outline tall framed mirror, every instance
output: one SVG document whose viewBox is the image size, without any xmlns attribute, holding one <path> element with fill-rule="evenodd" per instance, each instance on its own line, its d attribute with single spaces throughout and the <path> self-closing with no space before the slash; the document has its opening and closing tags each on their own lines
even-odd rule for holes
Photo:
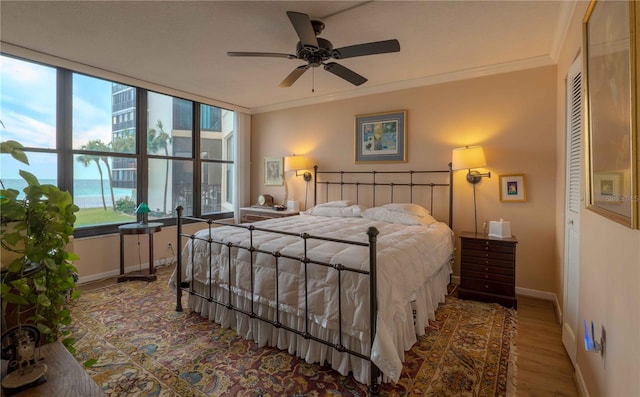
<svg viewBox="0 0 640 397">
<path fill-rule="evenodd" d="M 635 1 L 602 1 L 592 0 L 583 21 L 584 74 L 586 83 L 586 124 L 587 208 L 603 216 L 632 228 L 638 228 L 640 207 L 638 192 L 638 90 L 638 21 Z"/>
</svg>

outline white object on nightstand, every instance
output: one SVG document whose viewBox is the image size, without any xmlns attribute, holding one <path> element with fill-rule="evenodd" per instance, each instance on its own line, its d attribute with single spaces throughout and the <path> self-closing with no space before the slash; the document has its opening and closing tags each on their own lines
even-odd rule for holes
<svg viewBox="0 0 640 397">
<path fill-rule="evenodd" d="M 500 219 L 500 221 L 490 221 L 489 227 L 489 231 L 488 236 L 490 237 L 503 238 L 507 238 L 511 237 L 510 222 Z"/>
<path fill-rule="evenodd" d="M 287 202 L 287 210 L 290 211 L 299 211 L 299 202 L 297 201 L 290 200 L 288 201 Z"/>
</svg>

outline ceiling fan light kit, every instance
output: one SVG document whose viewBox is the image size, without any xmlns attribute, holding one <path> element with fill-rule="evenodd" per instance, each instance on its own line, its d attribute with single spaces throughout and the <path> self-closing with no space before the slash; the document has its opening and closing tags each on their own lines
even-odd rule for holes
<svg viewBox="0 0 640 397">
<path fill-rule="evenodd" d="M 300 41 L 296 44 L 296 54 L 257 52 L 227 52 L 227 56 L 260 57 L 273 57 L 302 60 L 307 63 L 296 68 L 278 85 L 282 87 L 289 87 L 299 79 L 305 71 L 312 67 L 318 67 L 322 65 L 325 70 L 357 86 L 365 83 L 367 79 L 349 68 L 335 62 L 326 62 L 332 59 L 343 59 L 362 56 L 388 53 L 401 51 L 398 40 L 394 39 L 353 45 L 334 49 L 332 43 L 328 40 L 318 37 L 325 27 L 324 22 L 317 20 L 311 20 L 307 14 L 292 11 L 288 11 L 287 15 L 297 34 Z"/>
</svg>

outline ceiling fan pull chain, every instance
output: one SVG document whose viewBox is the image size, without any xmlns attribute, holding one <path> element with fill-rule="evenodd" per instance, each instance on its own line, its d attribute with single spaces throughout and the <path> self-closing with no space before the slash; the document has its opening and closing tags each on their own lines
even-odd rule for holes
<svg viewBox="0 0 640 397">
<path fill-rule="evenodd" d="M 315 93 L 315 68 L 313 68 L 312 71 L 312 93 Z"/>
</svg>

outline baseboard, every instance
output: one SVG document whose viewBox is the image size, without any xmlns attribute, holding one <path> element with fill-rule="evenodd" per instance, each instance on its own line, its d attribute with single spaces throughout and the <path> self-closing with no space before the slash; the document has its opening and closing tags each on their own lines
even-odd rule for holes
<svg viewBox="0 0 640 397">
<path fill-rule="evenodd" d="M 551 292 L 532 289 L 520 287 L 516 287 L 516 295 L 520 295 L 540 299 L 550 301 L 553 303 L 557 321 L 560 325 L 562 322 L 562 311 L 560 307 L 558 299 L 556 294 Z M 460 276 L 452 276 L 451 280 L 455 284 L 460 284 Z"/>
<path fill-rule="evenodd" d="M 120 276 L 120 272 L 119 269 L 115 269 L 107 272 L 100 273 L 84 276 L 79 277 L 77 284 L 79 285 L 91 282 L 98 281 L 110 278 Z M 167 258 L 162 258 L 158 260 L 154 260 L 154 268 L 160 268 L 168 266 L 176 262 L 176 257 L 169 257 Z M 125 273 L 133 272 L 138 271 L 141 269 L 144 271 L 148 271 L 148 263 L 144 263 L 140 265 L 134 265 L 125 267 Z"/>
<path fill-rule="evenodd" d="M 575 368 L 575 381 L 578 387 L 578 394 L 582 397 L 589 397 L 589 392 L 588 394 L 587 388 L 580 370 L 580 368 L 576 363 Z"/>
</svg>

